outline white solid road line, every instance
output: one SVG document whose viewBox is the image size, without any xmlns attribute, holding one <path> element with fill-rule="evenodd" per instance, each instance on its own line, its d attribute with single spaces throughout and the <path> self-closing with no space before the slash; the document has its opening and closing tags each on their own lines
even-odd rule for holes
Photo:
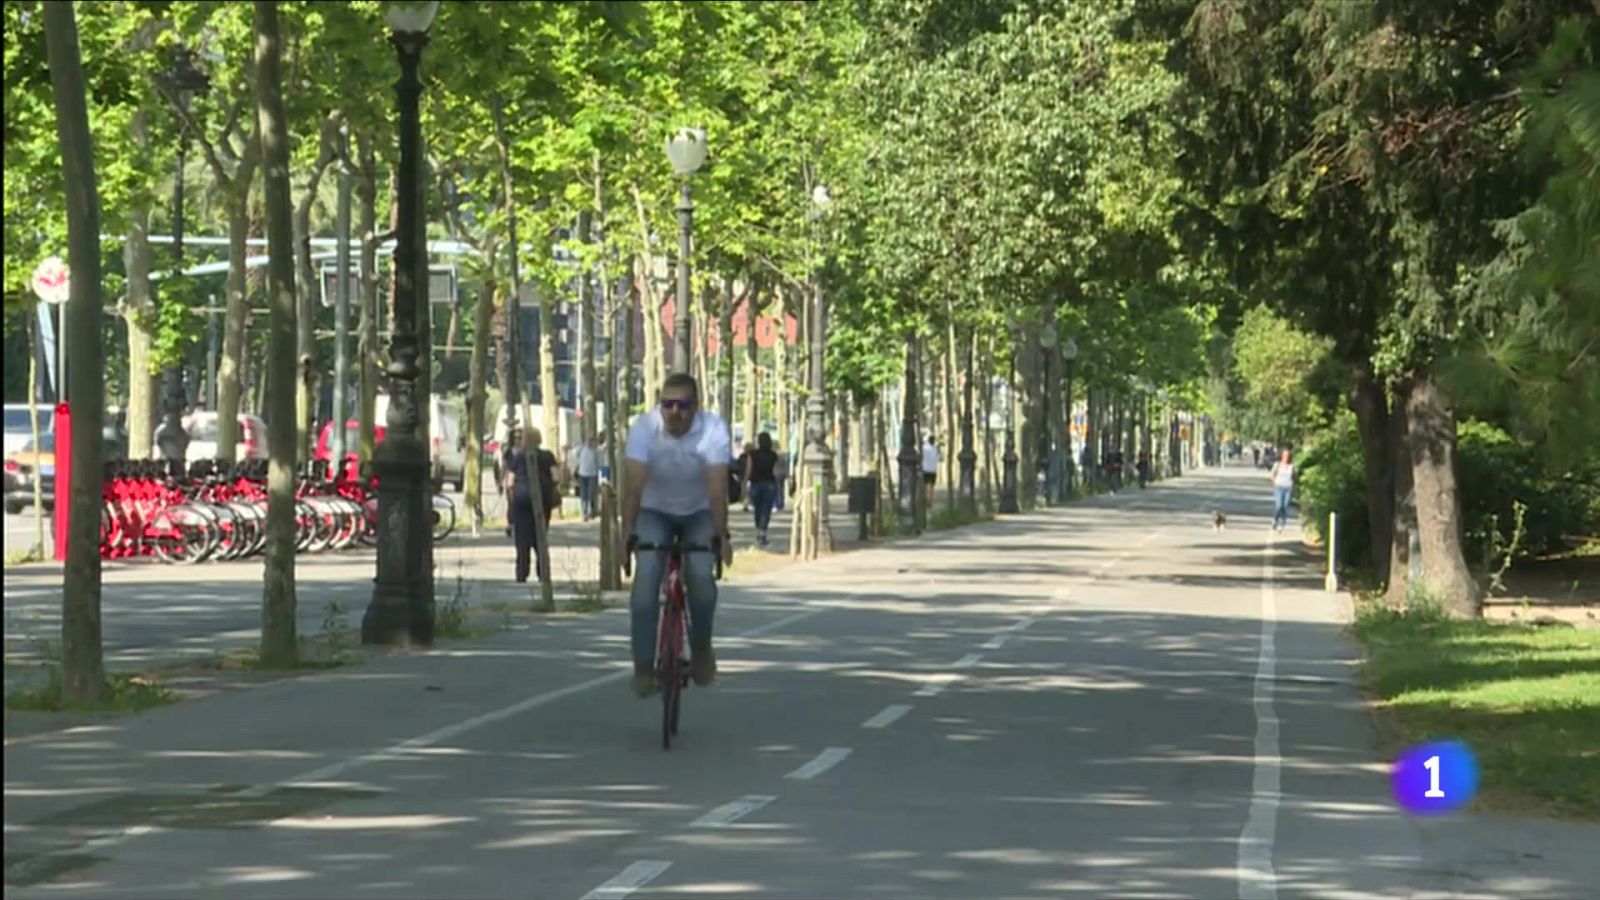
<svg viewBox="0 0 1600 900">
<path fill-rule="evenodd" d="M 670 862 L 659 860 L 640 860 L 629 865 L 620 873 L 583 896 L 582 900 L 622 900 L 657 877 L 670 867 Z"/>
<path fill-rule="evenodd" d="M 959 669 L 969 668 L 975 665 L 984 658 L 981 654 L 967 654 L 954 664 L 954 668 Z"/>
<path fill-rule="evenodd" d="M 997 650 L 1002 648 L 1014 634 L 1010 632 L 1006 632 L 994 636 L 981 645 L 982 649 L 993 650 Z"/>
<path fill-rule="evenodd" d="M 691 827 L 704 828 L 716 828 L 728 825 L 768 805 L 777 799 L 775 795 L 755 795 L 751 794 L 713 809 L 690 823 Z"/>
<path fill-rule="evenodd" d="M 1028 628 L 1038 620 L 1032 616 L 1028 616 L 1020 619 L 1011 626 L 1009 626 L 1009 630 L 1016 632 L 1020 632 Z"/>
<path fill-rule="evenodd" d="M 925 685 L 915 692 L 914 696 L 923 697 L 931 697 L 936 696 L 943 692 L 950 682 L 954 680 L 954 676 L 942 675 L 937 677 L 939 679 Z"/>
<path fill-rule="evenodd" d="M 877 729 L 885 728 L 908 713 L 913 707 L 907 704 L 896 704 L 888 706 L 877 714 L 862 723 L 861 727 Z"/>
<path fill-rule="evenodd" d="M 1281 800 L 1281 767 L 1279 739 L 1280 722 L 1275 713 L 1273 691 L 1276 674 L 1275 638 L 1277 616 L 1272 559 L 1274 544 L 1273 532 L 1268 531 L 1262 553 L 1262 599 L 1258 666 L 1255 678 L 1253 704 L 1257 725 L 1254 743 L 1254 768 L 1251 801 L 1246 821 L 1238 841 L 1236 869 L 1239 897 L 1243 900 L 1276 900 L 1276 878 L 1273 861 L 1278 808 Z"/>
<path fill-rule="evenodd" d="M 849 756 L 852 752 L 850 748 L 834 747 L 829 747 L 812 760 L 784 776 L 788 780 L 809 780 L 825 772 Z"/>
</svg>

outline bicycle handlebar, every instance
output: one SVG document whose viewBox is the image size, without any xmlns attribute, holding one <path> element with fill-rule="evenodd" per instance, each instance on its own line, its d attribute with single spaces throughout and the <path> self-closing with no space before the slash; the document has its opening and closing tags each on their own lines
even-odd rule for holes
<svg viewBox="0 0 1600 900">
<path fill-rule="evenodd" d="M 624 556 L 621 562 L 625 574 L 632 578 L 631 561 L 636 552 L 643 551 L 670 552 L 674 550 L 685 553 L 695 552 L 702 553 L 709 552 L 713 554 L 714 564 L 714 579 L 721 580 L 723 574 L 722 541 L 721 536 L 714 536 L 710 546 L 677 542 L 664 545 L 649 543 L 640 543 L 635 535 L 630 535 L 627 541 Z"/>
</svg>

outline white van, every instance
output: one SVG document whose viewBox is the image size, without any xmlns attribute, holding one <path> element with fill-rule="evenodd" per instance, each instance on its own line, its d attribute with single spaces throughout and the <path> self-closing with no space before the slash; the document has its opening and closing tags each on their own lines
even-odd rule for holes
<svg viewBox="0 0 1600 900">
<path fill-rule="evenodd" d="M 557 440 L 552 441 L 549 435 L 543 435 L 543 448 L 557 453 L 564 448 L 576 444 L 582 434 L 581 419 L 576 410 L 566 407 L 559 407 L 559 433 Z M 508 438 L 507 427 L 507 406 L 502 406 L 493 423 L 493 440 L 503 448 Z M 532 404 L 529 408 L 534 427 L 544 429 L 544 411 L 542 405 Z M 606 420 L 605 404 L 596 402 L 597 433 L 603 434 Z M 511 420 L 518 427 L 522 427 L 520 403 L 511 408 Z"/>
<path fill-rule="evenodd" d="M 448 482 L 457 492 L 463 489 L 466 464 L 466 446 L 465 437 L 459 419 L 447 411 L 438 395 L 432 395 L 429 399 L 429 454 L 432 465 L 430 475 L 434 480 Z M 387 422 L 389 395 L 380 393 L 376 398 L 374 421 L 381 424 Z"/>
</svg>

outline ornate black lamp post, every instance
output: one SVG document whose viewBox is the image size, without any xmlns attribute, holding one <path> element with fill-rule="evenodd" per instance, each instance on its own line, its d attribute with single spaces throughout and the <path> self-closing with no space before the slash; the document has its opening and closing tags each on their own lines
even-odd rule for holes
<svg viewBox="0 0 1600 900">
<path fill-rule="evenodd" d="M 810 487 L 816 504 L 817 532 L 815 551 L 821 555 L 832 551 L 832 539 L 828 516 L 828 486 L 831 480 L 832 455 L 826 443 L 826 418 L 824 360 L 825 334 L 824 297 L 819 277 L 814 276 L 812 284 L 813 301 L 809 312 L 813 318 L 810 330 L 810 388 L 807 405 L 805 464 L 811 479 Z M 832 206 L 833 201 L 826 187 L 819 183 L 814 189 L 812 219 L 819 222 Z"/>
<path fill-rule="evenodd" d="M 900 503 L 903 513 L 900 527 L 903 534 L 918 533 L 918 512 L 922 494 L 920 471 L 921 456 L 916 440 L 917 435 L 916 410 L 918 404 L 916 372 L 917 356 L 917 339 L 914 331 L 910 336 L 906 355 L 905 394 L 902 400 L 902 415 L 899 451 L 897 457 L 899 472 L 898 480 Z"/>
<path fill-rule="evenodd" d="M 387 15 L 402 72 L 396 87 L 399 107 L 400 153 L 398 177 L 398 225 L 395 254 L 396 296 L 388 372 L 391 394 L 385 439 L 374 454 L 373 466 L 378 478 L 378 545 L 373 595 L 362 621 L 362 641 L 369 644 L 431 643 L 433 629 L 431 547 L 427 479 L 429 462 L 426 444 L 419 434 L 419 299 L 426 286 L 418 283 L 422 216 L 419 186 L 422 173 L 419 66 L 428 31 L 439 6 L 439 1 L 390 4 Z"/>
<path fill-rule="evenodd" d="M 184 234 L 184 177 L 189 139 L 187 116 L 193 98 L 208 91 L 210 84 L 208 77 L 196 67 L 187 48 L 179 46 L 174 52 L 171 64 L 159 77 L 160 86 L 167 94 L 169 100 L 181 110 L 180 127 L 173 197 L 173 277 L 168 283 L 175 289 L 183 290 Z M 182 415 L 187 402 L 184 386 L 182 362 L 175 362 L 164 371 L 162 400 L 163 420 L 154 437 L 162 457 L 170 463 L 180 463 L 185 460 L 189 437 L 182 424 Z"/>
<path fill-rule="evenodd" d="M 674 351 L 672 369 L 674 373 L 686 373 L 690 371 L 691 347 L 690 255 L 692 251 L 692 237 L 693 207 L 690 183 L 691 176 L 701 167 L 707 155 L 706 132 L 701 128 L 683 128 L 666 141 L 666 152 L 675 171 L 680 177 L 679 222 L 678 284 L 674 304 L 675 316 Z"/>
<path fill-rule="evenodd" d="M 1037 464 L 1044 469 L 1045 487 L 1040 502 L 1046 505 L 1055 501 L 1061 480 L 1056 454 L 1053 446 L 1056 427 L 1052 395 L 1055 367 L 1054 358 L 1058 340 L 1053 301 L 1049 307 L 1039 335 L 1039 344 L 1042 350 L 1041 363 L 1043 386 L 1041 393 L 1043 412 L 1039 420 L 1039 451 Z"/>
</svg>

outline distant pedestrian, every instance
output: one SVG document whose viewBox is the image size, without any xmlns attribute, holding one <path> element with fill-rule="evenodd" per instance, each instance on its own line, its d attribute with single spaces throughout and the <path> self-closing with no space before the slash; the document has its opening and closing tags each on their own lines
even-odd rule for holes
<svg viewBox="0 0 1600 900">
<path fill-rule="evenodd" d="M 774 509 L 781 511 L 785 508 L 785 497 L 788 491 L 787 484 L 790 474 L 790 459 L 788 453 L 778 453 L 774 468 L 775 483 L 777 488 Z"/>
<path fill-rule="evenodd" d="M 756 443 L 746 442 L 742 447 L 740 455 L 735 459 L 732 471 L 740 481 L 740 487 L 736 494 L 741 503 L 742 510 L 748 512 L 751 506 L 751 500 L 747 473 L 749 460 L 757 448 Z"/>
<path fill-rule="evenodd" d="M 768 544 L 768 530 L 773 509 L 779 495 L 776 473 L 779 456 L 772 448 L 772 439 L 769 433 L 761 432 L 756 443 L 746 454 L 744 474 L 747 498 L 754 508 L 754 523 L 756 528 L 758 545 L 765 548 Z"/>
<path fill-rule="evenodd" d="M 509 509 L 516 549 L 515 579 L 519 584 L 527 581 L 537 542 L 537 529 L 532 492 L 532 477 L 537 477 L 544 508 L 542 512 L 547 534 L 552 510 L 560 501 L 555 471 L 559 463 L 551 452 L 540 449 L 541 435 L 537 428 L 530 428 L 524 434 L 520 448 L 513 452 L 506 474 L 506 491 L 510 498 Z"/>
<path fill-rule="evenodd" d="M 600 452 L 591 438 L 585 437 L 576 452 L 576 474 L 583 521 L 587 522 L 598 513 L 597 505 L 598 487 L 601 469 L 601 461 Z"/>
<path fill-rule="evenodd" d="M 1141 490 L 1144 489 L 1150 477 L 1151 467 L 1151 461 L 1149 452 L 1141 452 L 1138 458 L 1137 469 L 1138 483 Z"/>
<path fill-rule="evenodd" d="M 1291 460 L 1291 454 L 1288 449 L 1281 450 L 1279 461 L 1272 467 L 1269 478 L 1273 486 L 1274 502 L 1273 528 L 1275 532 L 1282 531 L 1288 522 L 1290 502 L 1295 481 L 1295 467 Z"/>
<path fill-rule="evenodd" d="M 933 434 L 926 435 L 922 452 L 921 469 L 926 499 L 924 507 L 930 510 L 933 504 L 938 470 L 941 459 Z"/>
<path fill-rule="evenodd" d="M 1256 468 L 1260 468 L 1261 447 L 1257 446 L 1252 446 L 1252 465 Z"/>
</svg>

